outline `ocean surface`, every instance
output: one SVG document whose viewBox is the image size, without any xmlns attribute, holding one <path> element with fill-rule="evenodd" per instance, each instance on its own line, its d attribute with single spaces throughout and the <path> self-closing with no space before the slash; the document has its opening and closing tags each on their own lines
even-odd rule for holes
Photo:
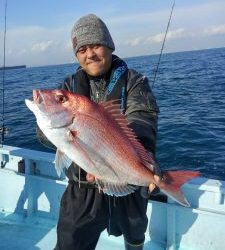
<svg viewBox="0 0 225 250">
<path fill-rule="evenodd" d="M 157 159 L 162 169 L 186 169 L 199 170 L 203 176 L 225 180 L 225 48 L 165 54 L 162 57 L 159 70 L 153 90 L 157 100 L 158 105 L 160 109 L 157 148 Z M 24 100 L 32 97 L 32 89 L 53 88 L 57 88 L 65 77 L 73 73 L 78 65 L 76 64 L 64 64 L 64 65 L 36 67 L 22 69 L 6 70 L 5 93 L 5 113 L 4 117 L 5 125 L 9 128 L 9 132 L 5 137 L 4 144 L 14 146 L 50 152 L 37 141 L 35 131 L 35 120 L 34 116 L 25 105 Z M 153 79 L 155 69 L 158 58 L 158 55 L 152 55 L 125 59 L 130 68 L 133 68 Z M 0 82 L 2 88 L 2 71 L 0 71 Z M 0 96 L 1 110 L 2 112 L 2 90 Z M 0 113 L 1 121 L 2 123 L 2 116 Z"/>
</svg>

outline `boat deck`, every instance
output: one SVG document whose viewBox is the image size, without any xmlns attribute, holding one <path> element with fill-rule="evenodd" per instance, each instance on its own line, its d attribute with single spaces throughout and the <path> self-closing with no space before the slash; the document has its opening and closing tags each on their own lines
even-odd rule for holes
<svg viewBox="0 0 225 250">
<path fill-rule="evenodd" d="M 0 223 L 0 249 L 5 250 L 11 250 L 15 249 L 22 250 L 32 250 L 43 249 L 49 250 L 54 248 L 55 238 L 55 228 L 43 227 L 26 224 L 25 225 L 17 224 L 4 223 Z"/>
<path fill-rule="evenodd" d="M 59 179 L 54 168 L 54 155 L 36 151 L 4 146 L 0 151 L 0 159 L 2 168 L 0 170 L 0 250 L 52 250 L 56 242 L 56 225 L 59 209 L 59 202 L 67 184 L 67 182 L 63 176 Z M 223 181 L 204 178 L 197 178 L 183 185 L 182 189 L 191 206 L 190 208 L 183 207 L 168 198 L 167 203 L 157 201 L 149 200 L 147 213 L 149 221 L 146 233 L 145 250 L 151 249 L 158 250 L 166 249 L 171 250 L 207 250 L 225 250 L 225 238 L 222 233 L 225 227 L 225 182 Z M 108 236 L 107 232 L 103 232 L 97 246 L 96 250 L 116 250 L 124 249 L 123 244 L 123 237 L 118 237 Z"/>
<path fill-rule="evenodd" d="M 56 240 L 56 227 L 51 228 L 27 225 L 22 225 L 24 226 L 14 224 L 0 223 L 0 249 L 5 250 L 37 250 L 41 249 L 46 250 L 51 250 L 54 248 Z M 108 250 L 123 249 L 122 243 L 122 239 L 115 242 L 109 240 L 103 235 L 100 240 L 98 245 L 97 250 L 106 250 L 106 244 Z"/>
<path fill-rule="evenodd" d="M 19 221 L 23 218 L 17 218 L 17 224 L 15 221 L 13 222 L 5 218 L 4 220 L 0 221 L 0 249 L 3 250 L 53 250 L 56 242 L 56 226 L 47 220 L 42 220 L 42 224 L 29 221 L 31 222 L 25 222 Z M 119 250 L 124 249 L 123 239 L 122 235 L 121 237 L 108 236 L 107 232 L 105 230 L 101 236 L 97 246 L 96 250 Z M 144 249 L 164 250 L 164 246 L 150 240 L 146 240 Z"/>
</svg>

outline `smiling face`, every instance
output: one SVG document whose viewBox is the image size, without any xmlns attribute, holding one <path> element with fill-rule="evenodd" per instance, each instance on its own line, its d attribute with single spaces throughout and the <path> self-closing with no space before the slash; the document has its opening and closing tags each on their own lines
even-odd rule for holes
<svg viewBox="0 0 225 250">
<path fill-rule="evenodd" d="M 96 44 L 97 45 L 89 45 L 83 46 L 78 50 L 76 55 L 79 62 L 81 66 L 86 72 L 88 75 L 93 76 L 99 76 L 105 73 L 110 69 L 112 61 L 112 50 L 109 48 L 105 46 Z"/>
</svg>

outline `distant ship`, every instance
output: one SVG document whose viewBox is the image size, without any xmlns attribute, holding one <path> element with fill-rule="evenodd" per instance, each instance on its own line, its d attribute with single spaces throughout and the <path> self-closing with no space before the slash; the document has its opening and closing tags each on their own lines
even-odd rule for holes
<svg viewBox="0 0 225 250">
<path fill-rule="evenodd" d="M 0 67 L 0 70 L 6 69 L 4 70 L 15 69 L 26 68 L 26 65 L 19 65 L 15 66 L 12 66 Z"/>
</svg>

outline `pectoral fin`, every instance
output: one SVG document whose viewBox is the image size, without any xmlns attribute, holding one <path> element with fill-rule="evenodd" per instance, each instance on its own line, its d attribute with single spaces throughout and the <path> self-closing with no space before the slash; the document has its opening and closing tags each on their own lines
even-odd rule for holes
<svg viewBox="0 0 225 250">
<path fill-rule="evenodd" d="M 96 182 L 97 184 L 103 192 L 107 194 L 107 195 L 114 196 L 118 197 L 127 195 L 134 192 L 138 187 L 138 186 L 128 184 L 124 183 L 118 183 L 106 182 L 102 180 L 96 179 Z"/>
<path fill-rule="evenodd" d="M 64 168 L 67 168 L 68 169 L 72 163 L 72 161 L 69 157 L 59 150 L 57 148 L 57 151 L 55 157 L 55 166 L 58 176 L 60 176 Z"/>
</svg>

